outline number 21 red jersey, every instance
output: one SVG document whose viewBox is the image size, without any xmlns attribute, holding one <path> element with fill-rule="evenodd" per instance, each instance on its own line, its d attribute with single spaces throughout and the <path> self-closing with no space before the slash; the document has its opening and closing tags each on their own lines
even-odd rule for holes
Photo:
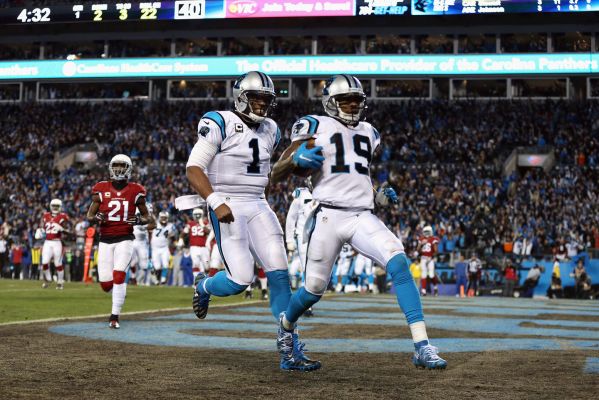
<svg viewBox="0 0 599 400">
<path fill-rule="evenodd" d="M 113 238 L 125 236 L 130 236 L 133 240 L 133 226 L 127 223 L 126 220 L 135 216 L 136 208 L 136 204 L 139 199 L 146 196 L 146 191 L 144 187 L 136 183 L 130 182 L 123 188 L 119 190 L 114 187 L 110 181 L 101 181 L 93 186 L 92 190 L 92 194 L 98 194 L 100 198 L 100 206 L 98 211 L 104 213 L 105 217 L 105 221 L 100 224 L 100 238 Z"/>
</svg>

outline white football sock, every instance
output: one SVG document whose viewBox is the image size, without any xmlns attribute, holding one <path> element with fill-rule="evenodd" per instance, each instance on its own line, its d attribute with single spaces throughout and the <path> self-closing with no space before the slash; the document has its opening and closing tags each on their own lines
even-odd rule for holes
<svg viewBox="0 0 599 400">
<path fill-rule="evenodd" d="M 420 321 L 409 325 L 413 339 L 413 343 L 418 343 L 424 341 L 428 341 L 428 338 L 426 330 L 425 322 L 424 321 Z"/>
<path fill-rule="evenodd" d="M 120 315 L 122 307 L 124 303 L 126 294 L 126 283 L 120 284 L 114 284 L 112 292 L 112 314 L 116 315 Z"/>
<path fill-rule="evenodd" d="M 267 278 L 259 278 L 260 286 L 261 284 L 261 289 L 267 289 Z"/>
</svg>

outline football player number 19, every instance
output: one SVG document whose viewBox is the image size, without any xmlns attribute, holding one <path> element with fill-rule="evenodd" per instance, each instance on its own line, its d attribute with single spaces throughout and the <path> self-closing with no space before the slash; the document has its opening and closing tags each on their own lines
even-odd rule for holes
<svg viewBox="0 0 599 400">
<path fill-rule="evenodd" d="M 123 200 L 112 200 L 107 204 L 110 210 L 108 214 L 108 221 L 112 221 L 117 222 L 122 221 L 126 221 L 128 215 L 129 205 L 129 201 Z M 121 214 L 120 212 L 122 207 L 123 211 Z"/>
<path fill-rule="evenodd" d="M 359 174 L 369 175 L 369 167 L 372 157 L 372 149 L 370 141 L 368 137 L 361 135 L 355 135 L 353 138 L 353 145 L 355 154 L 366 159 L 367 163 L 365 167 L 362 163 L 355 162 L 354 167 Z M 350 173 L 350 165 L 345 164 L 345 151 L 342 133 L 336 133 L 330 137 L 330 143 L 335 145 L 336 150 L 335 163 L 331 168 L 332 173 Z"/>
</svg>

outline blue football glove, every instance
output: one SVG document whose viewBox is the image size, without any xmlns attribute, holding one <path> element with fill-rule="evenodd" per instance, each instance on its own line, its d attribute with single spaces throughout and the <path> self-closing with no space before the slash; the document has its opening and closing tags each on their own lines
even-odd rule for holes
<svg viewBox="0 0 599 400">
<path fill-rule="evenodd" d="M 398 196 L 394 189 L 388 186 L 387 181 L 378 189 L 375 199 L 376 204 L 380 206 L 387 206 L 390 200 L 394 204 L 398 204 Z"/>
<path fill-rule="evenodd" d="M 325 157 L 318 153 L 322 151 L 322 146 L 317 146 L 310 149 L 307 148 L 307 143 L 303 142 L 294 153 L 292 157 L 292 161 L 297 167 L 307 169 L 317 169 L 321 168 Z"/>
</svg>

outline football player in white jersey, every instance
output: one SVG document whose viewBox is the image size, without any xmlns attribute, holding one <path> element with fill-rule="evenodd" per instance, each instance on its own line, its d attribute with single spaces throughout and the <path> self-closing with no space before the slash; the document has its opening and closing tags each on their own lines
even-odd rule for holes
<svg viewBox="0 0 599 400">
<path fill-rule="evenodd" d="M 169 246 L 176 233 L 174 225 L 168 221 L 169 217 L 169 213 L 166 211 L 159 212 L 158 223 L 151 233 L 151 240 L 152 262 L 153 266 L 160 284 L 164 284 L 166 283 L 169 264 L 171 254 L 170 251 Z"/>
<path fill-rule="evenodd" d="M 278 318 L 288 305 L 291 294 L 283 232 L 275 214 L 270 208 L 265 198 L 264 191 L 269 182 L 270 160 L 280 140 L 280 131 L 276 123 L 267 116 L 276 99 L 274 87 L 271 79 L 262 72 L 254 71 L 244 74 L 235 81 L 233 88 L 235 111 L 208 112 L 201 118 L 198 128 L 198 139 L 189 157 L 187 165 L 187 176 L 191 186 L 206 201 L 217 244 L 225 269 L 208 278 L 203 272 L 196 276 L 193 303 L 194 312 L 198 318 L 205 319 L 211 295 L 223 297 L 238 294 L 244 291 L 254 278 L 254 261 L 258 262 L 264 269 L 270 285 L 270 304 L 274 316 Z M 320 363 L 306 358 L 296 332 L 290 332 L 288 341 L 277 340 L 280 356 L 280 369 L 309 371 L 320 368 Z"/>
<path fill-rule="evenodd" d="M 298 281 L 298 274 L 304 271 L 306 249 L 307 247 L 307 241 L 304 240 L 303 232 L 306 219 L 312 210 L 311 204 L 312 202 L 312 195 L 309 188 L 305 187 L 301 187 L 294 190 L 293 195 L 293 200 L 289 208 L 286 219 L 285 228 L 285 233 L 287 249 L 290 253 L 294 255 L 293 260 L 290 265 L 289 273 L 292 283 L 294 289 L 299 286 Z"/>
<path fill-rule="evenodd" d="M 152 204 L 147 204 L 150 222 L 146 225 L 134 225 L 133 230 L 134 239 L 133 242 L 133 253 L 131 263 L 129 284 L 137 285 L 137 280 L 139 277 L 139 284 L 144 284 L 148 285 L 150 280 L 150 274 L 147 274 L 148 267 L 149 245 L 149 236 L 148 231 L 152 230 L 156 227 L 156 223 L 152 214 Z"/>
<path fill-rule="evenodd" d="M 372 292 L 374 287 L 374 265 L 372 260 L 367 257 L 363 255 L 358 253 L 355 259 L 354 264 L 354 274 L 358 279 L 360 287 L 360 292 Z"/>
<path fill-rule="evenodd" d="M 390 201 L 397 202 L 397 195 L 394 190 L 384 185 L 375 193 L 370 176 L 370 164 L 375 150 L 380 142 L 380 134 L 370 123 L 363 121 L 363 115 L 366 108 L 366 96 L 358 79 L 349 75 L 338 75 L 328 79 L 324 86 L 322 102 L 327 116 L 310 115 L 299 119 L 292 128 L 292 143 L 274 166 L 271 176 L 272 183 L 277 183 L 298 168 L 312 169 L 313 199 L 319 204 L 306 223 L 309 228 L 305 286 L 294 293 L 281 321 L 280 330 L 293 330 L 296 322 L 306 309 L 317 302 L 326 291 L 334 262 L 344 242 L 351 244 L 354 249 L 385 267 L 391 276 L 400 306 L 405 315 L 412 334 L 415 350 L 412 360 L 417 367 L 436 369 L 446 368 L 447 362 L 438 356 L 438 351 L 428 340 L 419 293 L 412 278 L 402 242 L 373 214 L 375 203 L 379 206 L 386 206 Z"/>
</svg>

